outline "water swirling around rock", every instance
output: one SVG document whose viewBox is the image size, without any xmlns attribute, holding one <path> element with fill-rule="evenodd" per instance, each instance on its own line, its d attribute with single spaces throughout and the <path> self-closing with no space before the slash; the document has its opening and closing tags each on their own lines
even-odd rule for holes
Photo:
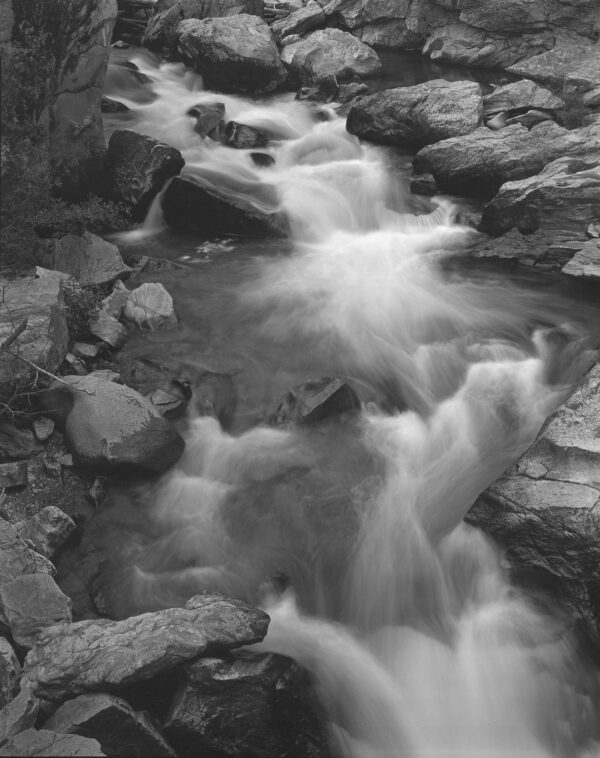
<svg viewBox="0 0 600 758">
<path fill-rule="evenodd" d="M 280 255 L 258 242 L 251 253 L 223 262 L 238 242 L 213 247 L 220 297 L 207 306 L 231 352 L 244 358 L 247 379 L 241 379 L 237 421 L 225 430 L 215 418 L 200 416 L 188 420 L 186 452 L 177 467 L 141 498 L 146 500 L 143 518 L 153 525 L 119 577 L 120 614 L 168 606 L 204 588 L 264 604 L 273 620 L 262 648 L 293 656 L 312 672 L 330 715 L 333 753 L 348 758 L 469 758 L 543 758 L 597 755 L 598 678 L 579 655 L 564 622 L 510 585 L 494 545 L 461 520 L 479 494 L 531 443 L 549 413 L 559 404 L 578 375 L 587 326 L 571 302 L 558 299 L 549 308 L 543 293 L 511 284 L 506 276 L 477 277 L 447 269 L 446 262 L 469 243 L 473 230 L 455 223 L 456 209 L 447 199 L 416 207 L 389 166 L 387 152 L 359 144 L 331 108 L 321 122 L 307 106 L 283 95 L 259 102 L 203 91 L 199 78 L 173 63 L 158 67 L 145 56 L 134 61 L 150 79 L 154 100 L 142 103 L 121 90 L 107 93 L 127 103 L 134 128 L 178 147 L 187 161 L 183 173 L 267 212 L 283 214 L 289 224 L 291 249 Z M 348 377 L 364 400 L 360 414 L 314 427 L 281 429 L 254 423 L 269 393 L 316 375 Z M 197 136 L 189 107 L 223 101 L 228 118 L 260 129 L 271 137 L 267 151 L 276 161 L 268 170 L 255 167 L 248 150 L 236 150 Z M 211 274 L 202 266 L 190 274 L 180 293 L 192 310 L 195 284 Z M 161 229 L 160 199 L 137 236 L 147 241 Z M 281 594 L 269 578 L 284 575 L 290 587 Z M 194 354 L 193 323 L 185 350 Z"/>
</svg>

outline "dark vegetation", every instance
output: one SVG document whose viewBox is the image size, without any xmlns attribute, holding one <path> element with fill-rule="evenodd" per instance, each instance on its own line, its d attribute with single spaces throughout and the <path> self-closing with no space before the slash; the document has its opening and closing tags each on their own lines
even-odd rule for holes
<svg viewBox="0 0 600 758">
<path fill-rule="evenodd" d="M 86 231 L 104 233 L 125 228 L 129 222 L 125 209 L 91 192 L 65 201 L 62 182 L 54 168 L 55 164 L 84 160 L 86 156 L 52 154 L 50 108 L 61 72 L 71 64 L 72 42 L 93 11 L 95 0 L 57 0 L 50 2 L 35 0 L 15 0 L 15 23 L 12 42 L 1 52 L 1 168 L 0 172 L 1 214 L 0 244 L 2 252 L 3 272 L 24 270 L 31 262 L 31 253 L 38 235 L 47 237 Z"/>
</svg>

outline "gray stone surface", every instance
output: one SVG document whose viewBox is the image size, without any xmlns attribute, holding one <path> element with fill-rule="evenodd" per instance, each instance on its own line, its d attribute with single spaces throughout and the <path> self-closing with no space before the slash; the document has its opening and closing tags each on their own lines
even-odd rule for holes
<svg viewBox="0 0 600 758">
<path fill-rule="evenodd" d="M 567 275 L 600 283 L 600 239 L 593 239 L 584 243 L 581 249 L 577 251 L 572 259 L 562 268 L 562 272 Z"/>
<path fill-rule="evenodd" d="M 273 23 L 271 28 L 274 34 L 279 40 L 291 35 L 301 35 L 319 28 L 325 25 L 326 21 L 326 16 L 318 2 L 314 0 L 309 0 L 304 6 L 294 11 L 288 16 Z"/>
<path fill-rule="evenodd" d="M 27 540 L 33 545 L 36 552 L 52 560 L 56 554 L 77 528 L 73 520 L 57 506 L 50 505 L 44 508 L 31 518 L 14 524 L 14 528 L 23 540 Z"/>
<path fill-rule="evenodd" d="M 32 693 L 30 687 L 23 687 L 0 711 L 0 745 L 21 732 L 34 726 L 38 716 L 39 710 L 39 701 Z"/>
<path fill-rule="evenodd" d="M 483 97 L 483 107 L 485 115 L 518 109 L 542 109 L 554 111 L 564 107 L 564 101 L 549 90 L 538 85 L 530 80 L 524 79 L 519 81 L 495 88 L 493 92 Z"/>
<path fill-rule="evenodd" d="M 125 320 L 143 329 L 153 331 L 161 327 L 177 325 L 177 319 L 174 309 L 172 297 L 162 284 L 146 282 L 130 292 L 124 306 L 122 316 Z"/>
<path fill-rule="evenodd" d="M 0 636 L 0 709 L 15 697 L 19 688 L 19 679 L 21 671 L 21 667 L 19 661 L 13 648 L 6 638 Z"/>
<path fill-rule="evenodd" d="M 306 382 L 291 389 L 286 395 L 275 402 L 274 407 L 269 414 L 269 422 L 278 425 L 299 424 L 303 425 L 315 423 L 338 416 L 346 412 L 360 409 L 360 400 L 350 385 L 336 378 L 325 377 L 319 379 Z"/>
<path fill-rule="evenodd" d="M 35 554 L 18 535 L 13 526 L 3 519 L 0 519 L 0 588 L 10 583 L 16 578 L 26 574 L 35 574 L 37 564 Z"/>
<path fill-rule="evenodd" d="M 52 756 L 58 758 L 68 758 L 72 756 L 82 757 L 89 756 L 105 756 L 96 740 L 86 738 L 74 735 L 66 735 L 44 730 L 28 729 L 15 736 L 0 747 L 0 756 L 7 756 L 15 758 L 35 758 L 43 756 Z"/>
<path fill-rule="evenodd" d="M 50 240 L 37 246 L 37 263 L 46 268 L 59 271 L 74 277 L 83 285 L 92 285 L 109 283 L 114 281 L 118 278 L 127 276 L 132 270 L 124 264 L 117 246 L 89 232 L 84 232 L 81 236 L 70 234 L 56 240 Z"/>
</svg>

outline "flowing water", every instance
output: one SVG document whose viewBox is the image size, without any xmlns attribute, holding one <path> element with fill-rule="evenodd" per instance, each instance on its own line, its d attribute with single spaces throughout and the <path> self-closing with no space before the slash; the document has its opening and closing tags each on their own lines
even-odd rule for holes
<svg viewBox="0 0 600 758">
<path fill-rule="evenodd" d="M 593 668 L 580 658 L 564 625 L 510 585 L 495 546 L 461 520 L 476 498 L 525 449 L 577 378 L 594 311 L 544 285 L 498 272 L 481 273 L 452 263 L 473 238 L 473 230 L 455 223 L 457 207 L 442 197 L 430 203 L 410 197 L 391 151 L 363 145 L 345 132 L 345 121 L 327 106 L 324 117 L 286 94 L 260 102 L 203 91 L 200 78 L 176 64 L 159 64 L 136 52 L 130 56 L 151 79 L 141 96 L 113 75 L 108 93 L 133 109 L 109 126 L 131 126 L 180 148 L 186 160 L 185 173 L 252 201 L 259 208 L 283 211 L 290 222 L 290 242 L 230 239 L 210 242 L 163 231 L 159 201 L 139 230 L 120 239 L 122 245 L 187 261 L 189 270 L 165 276 L 183 322 L 177 333 L 141 335 L 126 350 L 234 372 L 239 406 L 228 424 L 191 412 L 185 426 L 186 452 L 179 464 L 156 484 L 114 492 L 97 520 L 122 526 L 118 586 L 122 615 L 181 602 L 200 589 L 216 589 L 264 606 L 272 616 L 270 630 L 261 648 L 293 656 L 313 673 L 331 723 L 333 754 L 350 758 L 551 758 L 599 755 L 597 678 Z M 271 398 L 295 383 L 326 375 L 348 378 L 364 401 L 359 415 L 310 428 L 278 429 L 259 423 Z M 224 101 L 228 117 L 275 134 L 267 150 L 277 161 L 270 169 L 257 169 L 248 154 L 199 138 L 186 112 L 193 104 Z"/>
</svg>

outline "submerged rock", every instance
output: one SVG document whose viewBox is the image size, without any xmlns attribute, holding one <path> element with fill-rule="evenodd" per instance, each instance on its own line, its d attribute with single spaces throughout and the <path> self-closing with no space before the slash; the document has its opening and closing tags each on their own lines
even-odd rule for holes
<svg viewBox="0 0 600 758">
<path fill-rule="evenodd" d="M 310 381 L 292 388 L 277 404 L 269 419 L 271 423 L 279 425 L 288 424 L 310 424 L 319 422 L 360 408 L 360 400 L 350 385 L 338 379 L 326 377 L 316 380 Z"/>
<path fill-rule="evenodd" d="M 96 740 L 73 735 L 67 735 L 45 730 L 27 729 L 12 738 L 0 747 L 0 756 L 9 756 L 15 758 L 33 758 L 39 756 L 54 756 L 58 758 L 68 758 L 72 756 L 83 757 L 90 756 L 105 756 Z"/>
<path fill-rule="evenodd" d="M 196 119 L 194 131 L 204 138 L 207 137 L 215 141 L 220 141 L 221 135 L 225 125 L 225 105 L 221 102 L 213 103 L 201 103 L 189 109 L 187 115 Z"/>
<path fill-rule="evenodd" d="M 52 409 L 63 417 L 66 441 L 76 460 L 82 464 L 103 470 L 133 465 L 156 472 L 163 472 L 176 462 L 183 452 L 184 442 L 174 427 L 165 420 L 149 401 L 131 388 L 88 375 L 84 377 L 65 377 L 62 382 L 55 382 L 49 391 L 44 394 L 43 403 L 48 410 Z"/>
<path fill-rule="evenodd" d="M 304 758 L 325 758 L 329 756 L 326 726 L 318 707 L 318 700 L 306 672 L 291 659 L 280 655 L 241 652 L 231 654 L 225 658 L 206 658 L 186 666 L 186 681 L 176 696 L 165 726 L 167 734 L 184 758 L 200 755 L 218 755 L 224 758 L 259 758 L 281 756 L 296 756 Z"/>
<path fill-rule="evenodd" d="M 202 20 L 191 19 L 180 23 L 177 29 L 179 54 L 184 63 L 202 75 L 207 88 L 225 92 L 258 94 L 272 91 L 285 80 L 286 74 L 270 29 L 262 19 L 253 15 L 242 14 L 225 18 L 209 18 Z"/>
<path fill-rule="evenodd" d="M 243 124 L 233 121 L 228 121 L 224 128 L 224 143 L 228 146 L 238 149 L 248 149 L 266 147 L 268 140 L 266 136 L 261 130 L 254 127 Z"/>
<path fill-rule="evenodd" d="M 85 232 L 81 236 L 70 234 L 56 240 L 49 240 L 37 246 L 36 262 L 46 268 L 56 270 L 72 276 L 84 286 L 110 283 L 131 273 L 130 267 L 125 264 L 117 246 L 89 232 Z"/>
<path fill-rule="evenodd" d="M 274 211 L 269 213 L 239 197 L 230 195 L 212 186 L 198 184 L 190 177 L 177 177 L 170 184 L 162 200 L 165 218 L 168 224 L 174 228 L 190 231 L 200 231 L 208 236 L 218 236 L 231 234 L 257 236 L 285 236 L 286 228 L 283 218 Z"/>
<path fill-rule="evenodd" d="M 175 608 L 134 616 L 122 621 L 92 620 L 46 629 L 25 660 L 22 681 L 41 698 L 56 702 L 87 692 L 111 690 L 151 679 L 158 674 L 209 651 L 225 650 L 262 641 L 266 633 L 270 618 L 263 612 L 250 607 L 240 601 L 228 599 L 216 593 L 203 593 L 191 599 L 184 608 Z"/>
<path fill-rule="evenodd" d="M 467 81 L 451 82 L 443 80 L 435 80 L 410 87 L 399 87 L 363 97 L 352 105 L 347 117 L 347 130 L 361 138 L 384 144 L 390 144 L 402 147 L 418 147 L 449 138 L 469 134 L 477 128 L 482 114 L 481 90 L 479 84 Z"/>
<path fill-rule="evenodd" d="M 350 80 L 353 76 L 366 77 L 377 75 L 382 69 L 382 63 L 375 51 L 348 33 L 337 29 L 327 29 L 314 32 L 300 41 L 285 46 L 282 51 L 282 59 L 295 79 L 303 84 L 314 84 L 325 78 L 333 76 L 339 81 Z"/>
</svg>

